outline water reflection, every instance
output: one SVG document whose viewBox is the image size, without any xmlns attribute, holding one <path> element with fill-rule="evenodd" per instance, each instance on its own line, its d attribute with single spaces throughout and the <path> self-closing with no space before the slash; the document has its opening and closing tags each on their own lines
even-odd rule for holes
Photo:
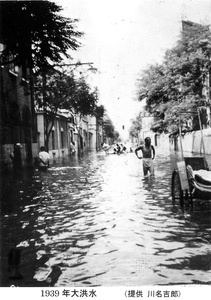
<svg viewBox="0 0 211 300">
<path fill-rule="evenodd" d="M 3 276 L 1 280 L 3 286 L 14 284 L 21 286 L 91 286 L 174 284 L 211 283 L 210 257 L 211 259 L 210 242 L 211 207 L 209 202 L 195 201 L 193 208 L 176 206 L 172 205 L 170 189 L 170 178 L 177 158 L 175 154 L 168 155 L 159 154 L 155 162 L 155 177 L 143 179 L 142 166 L 133 153 L 121 156 L 98 154 L 91 154 L 79 160 L 70 161 L 63 159 L 60 163 L 56 163 L 46 172 L 33 172 L 5 181 L 5 187 L 2 214 Z M 12 280 L 7 268 L 8 264 L 8 252 L 14 247 L 21 250 L 20 271 L 24 278 Z"/>
</svg>

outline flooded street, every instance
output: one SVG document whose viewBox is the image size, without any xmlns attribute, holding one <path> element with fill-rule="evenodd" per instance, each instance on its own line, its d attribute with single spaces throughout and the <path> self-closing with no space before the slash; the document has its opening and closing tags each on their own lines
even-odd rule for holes
<svg viewBox="0 0 211 300">
<path fill-rule="evenodd" d="M 194 200 L 194 207 L 186 206 L 182 209 L 179 205 L 172 206 L 170 183 L 172 171 L 175 166 L 176 154 L 167 154 L 158 153 L 155 162 L 155 177 L 143 179 L 142 161 L 137 159 L 134 153 L 118 155 L 107 155 L 100 153 L 90 153 L 78 160 L 65 159 L 59 162 L 52 163 L 50 169 L 44 172 L 36 171 L 26 171 L 16 175 L 8 175 L 5 179 L 1 215 L 1 257 L 1 286 L 15 285 L 28 287 L 35 286 L 108 286 L 190 284 L 211 284 L 211 201 L 204 202 L 199 200 Z M 12 275 L 14 264 L 18 264 L 11 254 L 11 249 L 20 249 L 20 263 L 18 267 L 19 278 L 14 279 Z"/>
</svg>

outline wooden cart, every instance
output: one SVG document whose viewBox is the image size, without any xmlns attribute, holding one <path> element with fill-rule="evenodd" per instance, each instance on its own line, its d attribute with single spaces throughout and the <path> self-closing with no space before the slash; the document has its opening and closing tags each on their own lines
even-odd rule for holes
<svg viewBox="0 0 211 300">
<path fill-rule="evenodd" d="M 174 204 L 179 200 L 180 205 L 183 205 L 185 200 L 186 200 L 193 205 L 193 199 L 196 198 L 206 200 L 211 200 L 211 181 L 204 178 L 197 174 L 197 170 L 208 170 L 207 164 L 203 156 L 198 157 L 184 157 L 185 177 L 181 172 L 180 168 L 174 170 L 172 174 L 171 182 L 171 186 L 172 200 Z"/>
<path fill-rule="evenodd" d="M 203 156 L 184 157 L 183 153 L 182 140 L 181 128 L 181 124 L 179 124 L 179 131 L 181 154 L 181 160 L 177 164 L 177 169 L 173 170 L 171 181 L 171 186 L 172 200 L 175 204 L 177 200 L 182 205 L 184 204 L 184 200 L 187 199 L 189 203 L 193 204 L 193 198 L 197 198 L 205 200 L 211 200 L 211 181 L 204 178 L 197 174 L 197 170 L 203 170 L 208 171 L 209 176 L 210 173 L 206 158 L 204 141 L 202 127 L 200 117 L 199 108 L 198 110 L 198 115 L 201 133 L 202 142 L 203 150 Z"/>
</svg>

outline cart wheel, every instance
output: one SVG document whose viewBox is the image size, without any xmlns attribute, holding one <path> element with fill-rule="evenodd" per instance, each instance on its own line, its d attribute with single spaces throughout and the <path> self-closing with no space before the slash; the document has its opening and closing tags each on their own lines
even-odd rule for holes
<svg viewBox="0 0 211 300">
<path fill-rule="evenodd" d="M 176 201 L 179 200 L 181 206 L 182 204 L 183 206 L 183 192 L 181 188 L 180 180 L 178 171 L 176 170 L 174 170 L 172 174 L 171 189 L 172 197 L 172 201 L 174 205 Z"/>
</svg>

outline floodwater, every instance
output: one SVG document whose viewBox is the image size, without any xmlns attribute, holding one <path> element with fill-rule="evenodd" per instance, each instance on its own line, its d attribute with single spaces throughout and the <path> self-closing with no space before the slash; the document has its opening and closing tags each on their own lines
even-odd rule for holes
<svg viewBox="0 0 211 300">
<path fill-rule="evenodd" d="M 134 153 L 130 153 L 123 155 L 107 155 L 100 153 L 91 153 L 79 159 L 68 159 L 52 163 L 50 169 L 46 171 L 23 171 L 18 174 L 4 176 L 4 182 L 2 195 L 1 226 L 1 286 L 9 286 L 13 285 L 29 287 L 54 286 L 106 286 L 196 284 L 211 284 L 211 201 L 194 200 L 193 207 L 185 205 L 182 209 L 179 204 L 172 205 L 170 184 L 171 176 L 177 157 L 175 153 L 158 153 L 155 162 L 155 177 L 143 179 L 142 161 L 137 159 Z"/>
</svg>

